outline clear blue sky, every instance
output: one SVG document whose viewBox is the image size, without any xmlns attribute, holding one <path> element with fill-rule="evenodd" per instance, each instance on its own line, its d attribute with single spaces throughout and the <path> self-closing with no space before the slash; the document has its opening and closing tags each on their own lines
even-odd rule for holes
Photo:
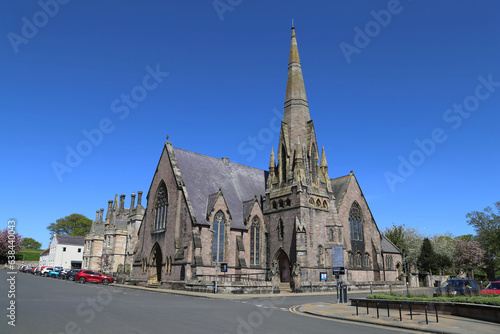
<svg viewBox="0 0 500 334">
<path fill-rule="evenodd" d="M 117 194 L 126 194 L 128 207 L 131 193 L 142 189 L 146 196 L 167 135 L 176 147 L 257 167 L 267 169 L 271 147 L 278 144 L 278 130 L 285 96 L 291 20 L 294 18 L 311 117 L 314 121 L 319 146 L 325 146 L 331 178 L 355 172 L 380 230 L 403 223 L 427 234 L 450 232 L 454 235 L 473 233 L 465 218 L 466 212 L 481 210 L 499 200 L 500 84 L 499 58 L 500 5 L 499 1 L 433 1 L 427 0 L 375 1 L 230 1 L 191 1 L 64 1 L 56 8 L 53 1 L 41 0 L 48 5 L 45 12 L 36 1 L 4 1 L 0 3 L 0 67 L 1 217 L 5 228 L 9 218 L 17 218 L 18 233 L 49 245 L 48 224 L 72 213 L 81 213 L 94 220 L 95 212 Z M 67 161 L 68 149 L 82 152 L 81 161 L 74 157 Z M 95 135 L 91 144 L 85 132 Z"/>
</svg>

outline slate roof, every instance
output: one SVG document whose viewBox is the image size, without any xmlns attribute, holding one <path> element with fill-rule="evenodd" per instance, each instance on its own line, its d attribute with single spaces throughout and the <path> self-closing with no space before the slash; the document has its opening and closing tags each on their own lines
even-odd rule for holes
<svg viewBox="0 0 500 334">
<path fill-rule="evenodd" d="M 44 256 L 49 254 L 50 252 L 50 248 L 47 249 L 43 252 L 39 255 L 41 256 Z"/>
<path fill-rule="evenodd" d="M 228 206 L 232 218 L 231 227 L 239 229 L 247 229 L 243 222 L 243 202 L 250 200 L 255 196 L 264 196 L 268 172 L 263 170 L 231 162 L 226 165 L 222 160 L 177 148 L 173 148 L 184 183 L 198 224 L 209 225 L 206 216 L 209 199 L 213 202 L 212 194 L 217 193 L 220 188 Z"/>
<path fill-rule="evenodd" d="M 382 252 L 387 253 L 395 253 L 399 254 L 401 253 L 393 243 L 383 235 L 381 237 L 381 242 Z"/>
<path fill-rule="evenodd" d="M 85 237 L 74 236 L 62 235 L 58 235 L 56 236 L 57 238 L 58 244 L 71 245 L 79 246 L 83 246 L 85 241 Z"/>
<path fill-rule="evenodd" d="M 342 202 L 344 194 L 345 194 L 350 181 L 350 175 L 351 174 L 336 178 L 331 180 L 332 190 L 336 200 L 337 208 L 339 207 Z"/>
</svg>

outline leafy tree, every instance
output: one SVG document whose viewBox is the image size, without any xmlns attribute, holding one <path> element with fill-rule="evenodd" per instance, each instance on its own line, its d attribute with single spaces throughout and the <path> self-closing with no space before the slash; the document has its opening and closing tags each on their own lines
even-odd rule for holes
<svg viewBox="0 0 500 334">
<path fill-rule="evenodd" d="M 47 228 L 51 233 L 52 238 L 54 234 L 64 235 L 79 236 L 85 236 L 90 232 L 92 221 L 83 215 L 74 213 L 70 215 L 63 218 L 58 219 L 55 223 L 51 223 Z"/>
<path fill-rule="evenodd" d="M 21 246 L 25 249 L 40 249 L 42 245 L 41 243 L 32 238 L 24 238 L 21 244 Z"/>
<path fill-rule="evenodd" d="M 17 233 L 17 232 L 9 234 L 9 230 L 10 229 L 6 228 L 0 231 L 0 255 L 4 256 L 5 255 L 13 255 L 23 247 L 21 245 L 22 241 L 22 236 Z M 13 237 L 11 236 L 9 240 L 9 235 L 13 235 Z"/>
<path fill-rule="evenodd" d="M 419 256 L 417 260 L 417 267 L 421 273 L 426 272 L 436 272 L 438 268 L 436 262 L 437 258 L 432 246 L 432 244 L 429 238 L 424 238 L 422 244 Z"/>
<path fill-rule="evenodd" d="M 495 276 L 495 268 L 500 266 L 500 201 L 495 203 L 497 213 L 494 213 L 491 207 L 487 207 L 482 211 L 475 211 L 471 212 L 466 215 L 468 219 L 467 223 L 472 226 L 473 226 L 477 234 L 476 239 L 481 247 L 484 251 L 484 262 L 488 279 L 493 280 Z"/>
<path fill-rule="evenodd" d="M 453 257 L 454 259 L 456 241 L 450 233 L 446 233 L 445 235 L 435 234 L 431 239 L 432 246 L 436 257 L 436 269 L 442 273 L 447 269 L 452 269 L 453 265 Z"/>
<path fill-rule="evenodd" d="M 414 266 L 417 264 L 417 260 L 420 253 L 420 247 L 421 247 L 423 238 L 419 232 L 415 229 L 408 227 L 404 225 L 397 226 L 393 224 L 392 228 L 386 228 L 383 233 L 390 241 L 396 245 L 403 254 L 406 266 Z M 408 272 L 407 268 L 405 272 Z"/>
<path fill-rule="evenodd" d="M 478 242 L 472 241 L 468 241 L 461 239 L 457 239 L 455 251 L 455 262 L 458 268 L 463 271 L 467 272 L 467 271 L 473 274 L 473 270 L 478 268 L 482 261 L 484 255 L 484 251 L 481 248 Z"/>
</svg>

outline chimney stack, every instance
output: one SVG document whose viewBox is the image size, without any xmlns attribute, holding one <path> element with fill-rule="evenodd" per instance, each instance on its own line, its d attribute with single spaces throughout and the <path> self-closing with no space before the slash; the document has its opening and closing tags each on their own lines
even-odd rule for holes
<svg viewBox="0 0 500 334">
<path fill-rule="evenodd" d="M 137 207 L 141 206 L 141 201 L 143 192 L 142 191 L 138 191 L 138 194 Z"/>
<path fill-rule="evenodd" d="M 96 210 L 96 215 L 95 222 L 98 222 L 99 216 L 99 210 Z"/>
<path fill-rule="evenodd" d="M 120 200 L 119 213 L 123 213 L 124 211 L 124 205 L 125 195 L 123 194 L 120 195 Z"/>
<path fill-rule="evenodd" d="M 108 207 L 107 211 L 106 220 L 110 219 L 111 215 L 112 208 L 113 202 L 114 201 L 110 200 L 108 202 Z"/>
<path fill-rule="evenodd" d="M 99 222 L 102 222 L 103 220 L 103 213 L 104 209 L 102 207 L 100 210 L 100 215 Z"/>
<path fill-rule="evenodd" d="M 131 199 L 130 210 L 131 212 L 134 208 L 135 204 L 135 195 L 136 197 L 135 193 L 133 193 L 131 195 Z"/>
</svg>

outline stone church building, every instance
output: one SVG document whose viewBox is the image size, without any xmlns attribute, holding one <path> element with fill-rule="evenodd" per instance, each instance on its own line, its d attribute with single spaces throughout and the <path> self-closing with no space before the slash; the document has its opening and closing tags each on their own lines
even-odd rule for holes
<svg viewBox="0 0 500 334">
<path fill-rule="evenodd" d="M 125 208 L 125 195 L 120 195 L 120 200 L 118 203 L 118 195 L 115 195 L 115 200 L 109 200 L 105 219 L 103 219 L 103 208 L 97 211 L 95 220 L 92 224 L 90 232 L 85 238 L 83 257 L 83 269 L 100 271 L 107 275 L 114 276 L 120 282 L 128 281 L 130 277 L 134 256 L 134 251 L 137 243 L 138 231 L 141 225 L 145 210 L 141 203 L 142 195 L 142 191 L 138 191 L 138 196 L 137 205 L 135 205 L 135 192 L 131 196 L 131 201 L 130 208 Z"/>
<path fill-rule="evenodd" d="M 210 291 L 217 273 L 220 288 L 229 291 L 257 288 L 261 291 L 277 290 L 277 284 L 282 289 L 301 290 L 301 285 L 314 285 L 314 289 L 331 289 L 336 285 L 333 270 L 333 249 L 340 250 L 345 269 L 343 280 L 352 285 L 362 285 L 371 282 L 395 282 L 401 278 L 401 254 L 392 243 L 382 236 L 353 172 L 331 179 L 329 174 L 325 148 L 318 145 L 313 121 L 310 116 L 294 27 L 292 30 L 284 113 L 277 150 L 271 149 L 268 171 L 231 162 L 228 158 L 215 158 L 174 147 L 167 138 L 147 195 L 147 206 L 139 232 L 133 265 L 132 284 Z M 221 273 L 217 267 L 222 263 L 227 264 L 227 272 Z"/>
</svg>

